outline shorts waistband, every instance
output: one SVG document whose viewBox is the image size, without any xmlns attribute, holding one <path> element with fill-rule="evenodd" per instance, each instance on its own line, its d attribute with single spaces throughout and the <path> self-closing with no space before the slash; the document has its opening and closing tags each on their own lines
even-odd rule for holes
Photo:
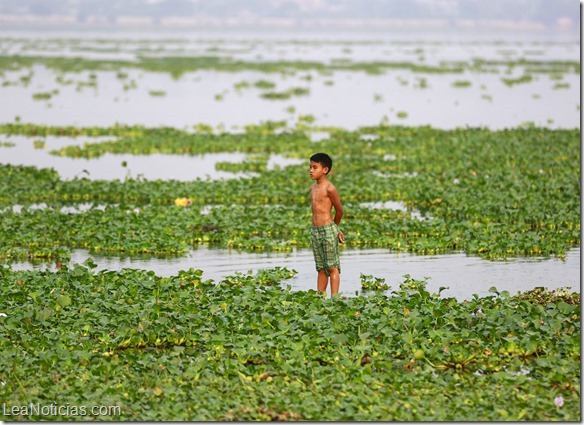
<svg viewBox="0 0 584 425">
<path fill-rule="evenodd" d="M 334 227 L 338 226 L 333 222 L 320 226 L 318 226 L 312 225 L 312 229 L 317 230 L 324 230 L 328 228 Z"/>
</svg>

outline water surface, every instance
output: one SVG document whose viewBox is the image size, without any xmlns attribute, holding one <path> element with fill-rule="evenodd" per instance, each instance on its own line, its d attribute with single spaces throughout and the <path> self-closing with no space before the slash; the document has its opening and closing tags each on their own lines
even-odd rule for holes
<svg viewBox="0 0 584 425">
<path fill-rule="evenodd" d="M 500 291 L 507 290 L 513 295 L 539 286 L 551 289 L 569 287 L 574 291 L 580 291 L 580 248 L 569 250 L 565 261 L 558 259 L 521 258 L 504 261 L 490 261 L 462 254 L 423 256 L 408 254 L 394 254 L 382 249 L 360 250 L 342 250 L 341 255 L 341 293 L 347 296 L 354 296 L 356 292 L 361 292 L 360 275 L 365 274 L 385 279 L 391 290 L 398 289 L 404 275 L 408 274 L 415 279 L 429 278 L 428 285 L 429 292 L 438 292 L 440 287 L 448 287 L 441 294 L 445 297 L 454 297 L 460 300 L 471 299 L 474 294 L 485 296 L 490 294 L 489 289 L 494 286 Z M 203 278 L 218 282 L 229 275 L 280 266 L 295 270 L 299 273 L 293 278 L 282 283 L 297 291 L 316 289 L 316 273 L 312 251 L 304 249 L 288 253 L 248 253 L 231 250 L 200 247 L 182 258 L 168 259 L 134 259 L 91 255 L 85 250 L 74 250 L 71 261 L 81 263 L 91 256 L 98 265 L 97 269 L 119 270 L 123 268 L 151 269 L 161 276 L 177 275 L 178 271 L 193 268 L 203 270 Z M 23 262 L 12 264 L 13 269 L 47 269 L 46 265 L 33 265 Z"/>
</svg>

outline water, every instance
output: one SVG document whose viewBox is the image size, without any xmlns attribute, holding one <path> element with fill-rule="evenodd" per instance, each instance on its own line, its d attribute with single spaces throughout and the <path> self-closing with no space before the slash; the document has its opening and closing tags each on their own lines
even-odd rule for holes
<svg viewBox="0 0 584 425">
<path fill-rule="evenodd" d="M 394 124 L 413 125 L 429 125 L 439 128 L 454 128 L 460 126 L 483 126 L 497 129 L 517 126 L 529 121 L 539 126 L 574 128 L 579 125 L 579 74 L 565 74 L 561 83 L 569 84 L 569 88 L 554 89 L 556 83 L 546 75 L 535 75 L 536 81 L 508 88 L 501 80 L 510 76 L 478 74 L 463 74 L 427 75 L 395 70 L 381 76 L 337 71 L 333 77 L 314 74 L 309 83 L 298 76 L 290 76 L 279 82 L 280 77 L 258 73 L 227 73 L 204 71 L 187 74 L 176 81 L 164 74 L 143 74 L 137 82 L 137 89 L 124 91 L 123 86 L 111 73 L 98 72 L 98 89 L 86 88 L 79 93 L 74 86 L 63 87 L 54 82 L 55 76 L 51 71 L 38 67 L 35 72 L 30 87 L 10 86 L 0 89 L 3 98 L 10 98 L 12 102 L 0 104 L 0 122 L 11 122 L 18 116 L 22 121 L 48 125 L 109 126 L 117 123 L 184 128 L 199 123 L 215 126 L 241 126 L 266 120 L 285 120 L 291 124 L 295 123 L 299 115 L 314 115 L 317 124 L 344 127 L 349 129 L 378 124 L 385 119 Z M 276 91 L 283 91 L 297 87 L 309 88 L 310 95 L 282 100 L 268 100 L 260 97 L 261 91 L 255 88 L 236 90 L 235 85 L 244 81 L 252 83 L 261 79 L 277 82 Z M 50 101 L 34 101 L 32 93 L 59 91 Z M 469 88 L 453 88 L 452 84 L 460 80 L 471 81 Z M 166 94 L 160 97 L 150 95 L 151 90 L 162 90 Z M 417 88 L 421 77 L 426 80 L 427 88 Z M 288 112 L 292 106 L 296 113 Z"/>
<path fill-rule="evenodd" d="M 172 155 L 160 154 L 142 155 L 120 154 L 105 154 L 98 158 L 91 159 L 62 157 L 51 154 L 50 151 L 59 149 L 69 145 L 81 145 L 87 142 L 96 143 L 112 139 L 110 138 L 95 138 L 81 137 L 77 138 L 48 136 L 47 138 L 0 135 L 0 142 L 9 142 L 15 146 L 5 147 L 0 144 L 0 160 L 4 163 L 15 165 L 35 166 L 41 168 L 52 168 L 57 171 L 61 179 L 68 180 L 75 178 L 87 178 L 91 180 L 123 180 L 129 177 L 150 180 L 165 180 L 188 181 L 196 179 L 211 180 L 251 177 L 257 174 L 250 172 L 231 172 L 216 170 L 216 164 L 220 162 L 242 163 L 247 155 L 239 153 L 212 153 L 197 155 Z M 273 153 L 268 159 L 267 170 L 303 163 L 301 160 L 288 158 Z M 35 148 L 35 140 L 44 142 L 44 148 Z"/>
<path fill-rule="evenodd" d="M 56 125 L 107 126 L 117 123 L 159 126 L 188 127 L 200 122 L 229 128 L 267 120 L 285 120 L 293 124 L 300 115 L 314 115 L 318 124 L 352 128 L 376 124 L 385 119 L 394 124 L 423 125 L 445 128 L 486 126 L 495 129 L 518 126 L 526 122 L 554 128 L 574 128 L 579 126 L 580 80 L 576 73 L 565 73 L 559 77 L 533 72 L 533 82 L 507 87 L 501 78 L 517 78 L 529 71 L 520 66 L 510 74 L 505 66 L 495 66 L 497 73 L 432 74 L 387 69 L 383 75 L 369 75 L 362 71 L 333 71 L 328 75 L 309 70 L 283 75 L 279 73 L 200 71 L 187 73 L 175 80 L 167 73 L 155 73 L 127 68 L 128 79 L 117 79 L 117 71 L 95 72 L 97 87 L 77 90 L 76 82 L 88 80 L 90 72 L 64 74 L 75 84 L 65 86 L 57 82 L 59 74 L 42 66 L 35 66 L 29 85 L 10 85 L 0 88 L 0 95 L 12 101 L 0 105 L 0 122 L 11 122 L 17 115 L 25 122 Z M 579 61 L 579 38 L 568 34 L 551 37 L 540 34 L 516 34 L 508 39 L 506 34 L 477 35 L 468 34 L 363 34 L 345 35 L 339 39 L 329 35 L 211 33 L 207 34 L 156 34 L 116 33 L 53 33 L 49 34 L 0 32 L 0 49 L 6 53 L 15 54 L 135 60 L 139 55 L 217 56 L 246 61 L 315 61 L 327 64 L 340 60 L 356 62 L 390 61 L 439 66 L 443 61 L 510 60 Z M 310 95 L 283 100 L 261 99 L 261 90 L 253 87 L 237 90 L 235 85 L 244 81 L 251 83 L 260 79 L 272 81 L 278 91 L 299 87 L 310 89 Z M 4 81 L 16 82 L 30 71 L 5 72 Z M 49 101 L 34 100 L 31 94 L 59 90 Z M 453 83 L 460 80 L 470 81 L 471 87 L 454 89 Z M 136 82 L 135 88 L 123 89 L 130 80 Z M 164 96 L 152 96 L 151 91 L 164 91 Z M 556 88 L 558 81 L 568 87 Z M 425 80 L 426 88 L 421 88 L 421 79 Z"/>
<path fill-rule="evenodd" d="M 34 66 L 28 86 L 18 82 L 31 71 L 6 71 L 0 80 L 17 84 L 0 86 L 0 96 L 11 101 L 0 102 L 0 122 L 11 122 L 18 116 L 24 122 L 52 125 L 109 126 L 117 123 L 188 128 L 200 122 L 236 132 L 244 125 L 270 120 L 284 120 L 293 126 L 301 115 L 313 114 L 317 124 L 348 128 L 378 124 L 383 120 L 402 125 L 428 125 L 445 129 L 470 126 L 497 129 L 520 126 L 527 122 L 550 128 L 577 128 L 580 124 L 580 75 L 564 73 L 560 76 L 533 73 L 533 81 L 508 88 L 501 79 L 521 77 L 525 68 L 508 73 L 505 67 L 497 67 L 497 73 L 429 74 L 391 69 L 380 75 L 343 71 L 322 74 L 314 71 L 299 71 L 293 75 L 244 71 L 231 73 L 210 71 L 189 72 L 174 80 L 169 74 L 127 69 L 127 79 L 118 78 L 117 71 L 95 72 L 97 86 L 77 89 L 77 83 L 89 80 L 90 72 L 66 73 L 62 78 L 75 81 L 69 86 L 58 82 L 59 74 L 42 66 Z M 210 32 L 205 33 L 27 32 L 0 32 L 0 54 L 16 54 L 134 60 L 140 55 L 217 56 L 246 61 L 302 60 L 329 63 L 337 60 L 410 62 L 438 66 L 442 61 L 513 60 L 580 61 L 579 34 L 475 33 L 377 33 L 317 34 Z M 382 277 L 395 289 L 406 273 L 417 279 L 430 278 L 428 286 L 432 292 L 445 285 L 444 295 L 468 300 L 474 294 L 484 296 L 492 286 L 515 293 L 542 286 L 552 289 L 566 286 L 578 291 L 580 284 L 580 248 L 570 250 L 565 263 L 557 259 L 515 259 L 504 262 L 493 262 L 460 254 L 434 256 L 396 255 L 383 250 L 343 250 L 342 257 L 341 291 L 349 296 L 360 290 L 360 273 Z M 0 147 L 0 163 L 55 168 L 62 178 L 121 179 L 128 177 L 183 180 L 244 177 L 250 174 L 215 171 L 217 161 L 241 162 L 246 158 L 242 154 L 174 155 L 107 155 L 91 160 L 56 157 L 47 152 L 65 145 L 108 139 L 0 137 L 0 142 L 14 142 L 15 147 Z M 191 267 L 204 269 L 204 277 L 218 281 L 230 274 L 283 265 L 298 271 L 298 275 L 286 282 L 295 290 L 316 289 L 316 274 L 312 252 L 306 249 L 284 254 L 246 253 L 201 247 L 182 258 L 166 260 L 143 260 L 93 256 L 101 268 L 114 270 L 126 267 L 150 269 L 165 277 Z M 258 88 L 235 89 L 236 83 L 272 80 L 278 92 L 293 87 L 309 88 L 309 95 L 280 101 L 262 99 Z M 272 155 L 268 167 L 283 166 L 298 162 Z M 59 91 L 50 100 L 34 101 L 33 93 Z M 75 250 L 72 261 L 83 262 L 89 255 L 87 251 Z M 46 142 L 45 149 L 35 149 L 32 143 L 38 138 Z M 468 88 L 453 88 L 455 81 L 470 81 Z M 13 268 L 46 268 L 17 262 Z M 327 138 L 329 133 L 313 134 L 314 142 Z M 135 82 L 135 88 L 123 89 L 130 80 Z M 152 90 L 165 92 L 163 96 L 152 96 Z M 557 88 L 559 82 L 568 87 Z"/>
<path fill-rule="evenodd" d="M 415 279 L 429 278 L 427 289 L 433 293 L 438 292 L 440 287 L 448 287 L 442 293 L 442 297 L 454 297 L 460 300 L 471 299 L 475 293 L 480 296 L 490 295 L 489 289 L 494 286 L 500 291 L 507 290 L 513 295 L 540 286 L 550 289 L 566 287 L 579 292 L 580 282 L 580 248 L 569 250 L 565 262 L 558 259 L 513 259 L 506 261 L 489 261 L 463 254 L 423 256 L 408 254 L 394 254 L 382 249 L 364 250 L 343 250 L 340 255 L 341 265 L 341 293 L 346 296 L 352 296 L 361 291 L 360 274 L 371 275 L 385 279 L 391 290 L 398 289 L 404 275 L 408 274 Z M 131 268 L 152 270 L 161 276 L 177 275 L 178 271 L 193 268 L 203 270 L 203 278 L 219 282 L 228 275 L 251 272 L 278 266 L 296 270 L 298 274 L 294 278 L 284 281 L 282 285 L 290 285 L 294 291 L 316 289 L 316 273 L 312 250 L 299 250 L 289 253 L 248 253 L 229 250 L 200 247 L 184 257 L 172 259 L 136 259 L 91 255 L 85 250 L 74 250 L 71 262 L 82 263 L 90 256 L 98 264 L 97 270 L 119 270 L 123 268 Z M 29 263 L 23 262 L 11 265 L 14 270 L 31 269 L 55 269 L 55 266 L 39 265 L 34 266 Z"/>
</svg>

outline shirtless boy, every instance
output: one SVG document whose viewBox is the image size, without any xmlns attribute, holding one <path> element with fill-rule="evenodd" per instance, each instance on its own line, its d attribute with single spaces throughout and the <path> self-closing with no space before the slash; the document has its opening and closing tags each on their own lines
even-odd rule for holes
<svg viewBox="0 0 584 425">
<path fill-rule="evenodd" d="M 340 263 L 338 249 L 338 243 L 344 243 L 344 234 L 337 228 L 343 215 L 343 210 L 338 192 L 334 185 L 328 180 L 327 175 L 332 168 L 332 159 L 326 153 L 316 153 L 310 159 L 310 178 L 316 181 L 310 188 L 312 215 L 311 239 L 318 276 L 317 287 L 319 292 L 326 292 L 329 280 L 331 285 L 331 297 L 339 292 L 340 281 Z M 332 206 L 335 210 L 334 219 L 332 215 Z"/>
</svg>

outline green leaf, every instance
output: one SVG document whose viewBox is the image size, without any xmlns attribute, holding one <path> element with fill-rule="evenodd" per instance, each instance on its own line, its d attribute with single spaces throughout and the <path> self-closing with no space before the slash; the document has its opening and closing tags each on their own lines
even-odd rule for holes
<svg viewBox="0 0 584 425">
<path fill-rule="evenodd" d="M 70 305 L 71 305 L 72 301 L 70 297 L 67 295 L 63 294 L 59 294 L 58 296 L 57 294 L 57 300 L 58 304 L 62 307 L 66 307 Z"/>
</svg>

